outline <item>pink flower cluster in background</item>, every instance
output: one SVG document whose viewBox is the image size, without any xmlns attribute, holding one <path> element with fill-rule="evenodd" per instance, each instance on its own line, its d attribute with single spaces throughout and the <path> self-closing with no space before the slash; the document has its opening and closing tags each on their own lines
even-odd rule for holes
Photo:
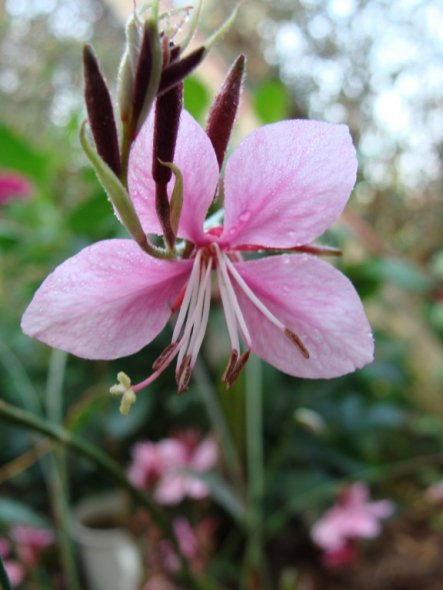
<svg viewBox="0 0 443 590">
<path fill-rule="evenodd" d="M 129 478 L 133 484 L 140 488 L 153 490 L 155 499 L 161 504 L 170 505 L 179 503 L 186 497 L 200 499 L 208 496 L 209 490 L 206 484 L 200 479 L 191 475 L 185 471 L 204 473 L 212 469 L 216 464 L 218 457 L 218 449 L 214 440 L 210 438 L 200 440 L 196 432 L 191 429 L 179 435 L 156 442 L 147 441 L 136 444 L 133 449 L 133 459 L 128 472 Z"/>
<path fill-rule="evenodd" d="M 52 531 L 46 529 L 38 528 L 22 525 L 15 525 L 10 529 L 9 533 L 12 543 L 5 538 L 0 538 L 0 554 L 3 559 L 6 570 L 12 586 L 13 587 L 19 586 L 25 578 L 27 572 L 38 565 L 42 552 L 54 543 L 54 536 Z M 15 559 L 13 554 L 18 558 Z"/>
<path fill-rule="evenodd" d="M 32 188 L 28 180 L 16 173 L 10 172 L 0 172 L 0 204 L 3 204 L 18 198 L 26 197 L 30 195 Z"/>
<path fill-rule="evenodd" d="M 180 569 L 180 560 L 176 553 L 175 549 L 169 539 L 164 538 L 163 534 L 151 520 L 148 514 L 144 512 L 137 512 L 137 527 L 139 528 L 141 545 L 144 549 L 143 554 L 144 571 L 148 574 L 143 586 L 143 590 L 174 590 L 178 588 L 174 577 Z M 172 519 L 172 526 L 182 554 L 186 559 L 190 568 L 195 575 L 200 576 L 207 571 L 208 565 L 215 546 L 215 532 L 217 524 L 213 517 L 204 516 L 200 513 L 192 523 L 186 518 L 181 515 Z"/>
<path fill-rule="evenodd" d="M 354 560 L 357 555 L 355 541 L 359 539 L 368 539 L 377 537 L 381 530 L 381 520 L 392 515 L 394 508 L 393 504 L 387 500 L 383 500 L 375 502 L 369 501 L 369 491 L 366 485 L 360 481 L 344 489 L 340 495 L 338 503 L 326 512 L 319 521 L 314 524 L 311 533 L 313 541 L 323 550 L 323 563 L 328 567 L 335 567 Z"/>
</svg>

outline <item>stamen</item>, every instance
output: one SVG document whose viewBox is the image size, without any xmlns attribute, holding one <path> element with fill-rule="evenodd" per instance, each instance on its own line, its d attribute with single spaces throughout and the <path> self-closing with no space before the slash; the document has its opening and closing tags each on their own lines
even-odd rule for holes
<svg viewBox="0 0 443 590">
<path fill-rule="evenodd" d="M 196 361 L 198 353 L 201 347 L 208 322 L 211 296 L 211 286 L 210 279 L 212 267 L 212 260 L 210 260 L 207 269 L 203 289 L 204 287 L 204 295 L 201 318 L 199 324 L 195 324 L 190 345 L 190 350 L 192 357 L 191 369 L 193 367 Z"/>
<path fill-rule="evenodd" d="M 237 364 L 227 376 L 226 384 L 228 391 L 234 384 L 248 360 L 250 355 L 251 350 L 246 350 L 240 357 Z"/>
<path fill-rule="evenodd" d="M 206 286 L 210 276 L 211 266 L 209 265 L 206 270 L 205 276 L 203 281 L 199 281 L 195 280 L 195 284 L 192 295 L 186 322 L 186 326 L 180 342 L 180 350 L 177 362 L 179 368 L 186 353 L 191 347 L 189 343 L 194 330 L 197 330 L 201 323 L 202 311 Z M 194 337 L 191 344 L 195 341 Z"/>
<path fill-rule="evenodd" d="M 223 383 L 227 383 L 230 375 L 231 373 L 234 369 L 237 363 L 239 356 L 239 352 L 235 349 L 231 351 L 230 360 L 229 358 L 228 364 L 224 372 L 222 377 L 222 381 Z"/>
<path fill-rule="evenodd" d="M 190 354 L 187 354 L 184 358 L 178 369 L 176 377 L 177 380 L 178 392 L 181 393 L 185 392 L 188 388 L 188 387 L 192 372 L 191 362 L 192 358 Z"/>
<path fill-rule="evenodd" d="M 285 334 L 294 345 L 298 347 L 304 357 L 304 358 L 308 359 L 310 358 L 310 354 L 309 352 L 300 339 L 296 334 L 287 328 L 285 328 L 284 332 Z"/>
<path fill-rule="evenodd" d="M 175 352 L 178 346 L 178 342 L 171 342 L 160 354 L 154 362 L 152 368 L 154 371 L 161 368 L 169 360 L 169 356 Z"/>
<path fill-rule="evenodd" d="M 173 342 L 177 340 L 181 331 L 184 321 L 187 312 L 190 304 L 191 296 L 196 285 L 196 277 L 198 278 L 200 271 L 200 266 L 201 250 L 199 250 L 196 255 L 195 259 L 191 273 L 177 320 L 174 329 L 172 339 Z"/>
<path fill-rule="evenodd" d="M 216 251 L 219 264 L 227 291 L 230 304 L 231 304 L 237 320 L 248 348 L 251 348 L 251 338 L 242 312 L 240 307 L 234 290 L 227 271 L 226 264 L 229 260 L 227 256 L 223 255 L 220 250 L 218 244 L 214 244 Z"/>
<path fill-rule="evenodd" d="M 234 312 L 230 303 L 229 297 L 219 265 L 217 269 L 218 284 L 220 290 L 220 294 L 223 306 L 226 323 L 231 343 L 231 347 L 233 351 L 239 351 L 239 341 L 238 336 L 237 325 Z"/>
<path fill-rule="evenodd" d="M 274 316 L 268 308 L 260 301 L 247 284 L 227 256 L 223 257 L 231 274 L 250 301 L 261 311 L 266 318 L 278 328 L 284 332 L 286 336 L 290 339 L 292 343 L 296 345 L 306 360 L 310 358 L 309 352 L 300 339 L 296 334 L 284 326 L 284 324 Z"/>
</svg>

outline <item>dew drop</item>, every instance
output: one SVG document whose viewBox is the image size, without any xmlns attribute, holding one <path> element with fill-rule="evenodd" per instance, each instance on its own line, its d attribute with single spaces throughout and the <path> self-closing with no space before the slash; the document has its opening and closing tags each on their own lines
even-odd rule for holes
<svg viewBox="0 0 443 590">
<path fill-rule="evenodd" d="M 250 219 L 252 214 L 251 213 L 249 210 L 244 210 L 239 216 L 239 218 L 240 222 L 245 223 Z"/>
</svg>

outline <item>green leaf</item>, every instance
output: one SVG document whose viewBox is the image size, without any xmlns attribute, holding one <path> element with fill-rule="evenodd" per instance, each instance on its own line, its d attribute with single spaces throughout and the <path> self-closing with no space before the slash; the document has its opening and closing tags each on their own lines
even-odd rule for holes
<svg viewBox="0 0 443 590">
<path fill-rule="evenodd" d="M 115 218 L 109 204 L 102 191 L 89 199 L 78 204 L 70 213 L 67 220 L 68 225 L 75 234 L 85 235 L 89 237 L 99 236 L 103 238 L 103 234 L 107 233 L 113 229 Z"/>
<path fill-rule="evenodd" d="M 14 170 L 22 173 L 29 178 L 38 182 L 42 182 L 47 178 L 49 158 L 36 150 L 27 143 L 26 140 L 13 133 L 8 127 L 0 123 L 0 168 Z"/>
<path fill-rule="evenodd" d="M 22 524 L 42 528 L 49 528 L 50 525 L 47 519 L 26 505 L 18 501 L 5 497 L 0 497 L 0 522 L 5 525 Z"/>
<path fill-rule="evenodd" d="M 210 99 L 209 94 L 204 84 L 195 76 L 188 76 L 184 82 L 184 103 L 185 107 L 197 120 L 202 121 L 205 113 L 209 107 Z"/>
<path fill-rule="evenodd" d="M 272 79 L 264 82 L 255 90 L 253 98 L 254 107 L 257 115 L 263 123 L 267 124 L 288 118 L 290 115 L 290 98 L 287 90 L 283 83 L 276 79 Z"/>
<path fill-rule="evenodd" d="M 199 472 L 185 470 L 185 473 L 202 481 L 208 486 L 212 498 L 230 514 L 235 521 L 244 523 L 246 514 L 246 508 L 243 502 L 238 496 L 235 490 L 222 478 L 216 472 Z"/>
</svg>

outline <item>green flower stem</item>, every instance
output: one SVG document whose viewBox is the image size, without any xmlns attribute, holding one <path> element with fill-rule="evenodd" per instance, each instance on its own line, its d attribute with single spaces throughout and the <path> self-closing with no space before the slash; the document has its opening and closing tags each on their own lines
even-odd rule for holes
<svg viewBox="0 0 443 590">
<path fill-rule="evenodd" d="M 263 449 L 263 386 L 260 360 L 252 355 L 245 369 L 246 379 L 246 447 L 247 457 L 248 491 L 248 540 L 245 559 L 246 563 L 247 576 L 251 584 L 259 583 L 262 588 L 268 587 L 264 575 L 263 546 L 263 520 L 264 472 Z"/>
<path fill-rule="evenodd" d="M 3 560 L 1 554 L 0 556 L 0 590 L 12 590 L 12 586 L 11 585 L 5 568 Z"/>
<path fill-rule="evenodd" d="M 55 518 L 57 524 L 56 531 L 61 561 L 69 590 L 81 590 L 80 581 L 76 563 L 73 543 L 70 534 L 71 529 L 69 487 L 65 449 L 58 447 L 49 457 L 49 486 Z M 63 420 L 63 387 L 67 358 L 67 354 L 63 351 L 54 349 L 51 353 L 46 390 L 46 397 L 47 415 L 53 424 L 61 424 Z"/>
<path fill-rule="evenodd" d="M 118 484 L 127 491 L 136 503 L 145 508 L 173 545 L 175 551 L 181 561 L 181 576 L 183 581 L 189 589 L 201 590 L 202 584 L 191 572 L 186 560 L 181 551 L 172 529 L 170 522 L 157 507 L 149 495 L 133 486 L 128 480 L 124 472 L 116 462 L 94 445 L 74 435 L 60 425 L 53 424 L 26 411 L 0 400 L 0 417 L 9 422 L 42 434 L 57 442 L 70 451 L 83 456 L 105 472 Z M 8 585 L 5 590 L 9 590 Z"/>
<path fill-rule="evenodd" d="M 227 424 L 220 406 L 217 393 L 201 361 L 197 360 L 196 364 L 193 371 L 193 375 L 197 383 L 205 406 L 214 430 L 218 436 L 220 445 L 223 451 L 223 455 L 232 481 L 236 485 L 237 491 L 241 497 L 244 497 L 244 483 L 240 459 Z"/>
</svg>

